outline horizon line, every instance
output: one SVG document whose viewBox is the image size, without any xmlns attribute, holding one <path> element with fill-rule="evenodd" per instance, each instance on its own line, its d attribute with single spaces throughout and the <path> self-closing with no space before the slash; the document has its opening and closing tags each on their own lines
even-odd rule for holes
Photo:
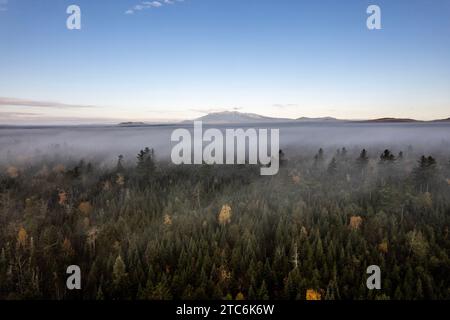
<svg viewBox="0 0 450 320">
<path fill-rule="evenodd" d="M 62 118 L 48 119 L 41 121 L 16 121 L 13 123 L 0 122 L 0 126 L 4 127 L 39 126 L 92 126 L 123 125 L 159 125 L 182 124 L 185 122 L 202 121 L 201 118 L 213 114 L 235 113 L 243 115 L 248 114 L 258 115 L 263 118 L 260 122 L 269 123 L 272 121 L 280 123 L 285 122 L 293 122 L 298 121 L 301 123 L 302 119 L 312 122 L 361 122 L 398 123 L 406 123 L 410 122 L 429 123 L 450 120 L 450 116 L 433 119 L 421 119 L 406 117 L 392 117 L 388 116 L 372 118 L 338 118 L 331 116 L 325 116 L 309 117 L 303 116 L 294 118 L 284 117 L 273 117 L 252 113 L 248 113 L 233 111 L 218 112 L 208 113 L 203 116 L 192 119 L 149 119 L 95 118 Z M 205 121 L 205 123 L 216 124 L 235 124 L 238 122 L 226 121 Z M 258 123 L 258 119 L 250 122 L 241 121 L 241 123 Z"/>
</svg>

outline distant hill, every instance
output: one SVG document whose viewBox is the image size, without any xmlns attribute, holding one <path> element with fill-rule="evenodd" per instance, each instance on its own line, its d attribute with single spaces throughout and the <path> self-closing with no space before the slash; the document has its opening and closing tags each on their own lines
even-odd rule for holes
<svg viewBox="0 0 450 320">
<path fill-rule="evenodd" d="M 396 118 L 388 117 L 376 119 L 364 120 L 344 120 L 331 117 L 319 117 L 315 118 L 305 117 L 301 117 L 296 119 L 269 117 L 260 115 L 253 113 L 243 113 L 235 111 L 226 111 L 220 112 L 211 113 L 193 120 L 187 120 L 180 123 L 190 124 L 194 121 L 201 121 L 206 124 L 244 124 L 288 122 L 293 123 L 323 122 L 324 123 L 342 122 L 367 123 L 443 123 L 450 122 L 450 118 L 427 121 L 423 121 L 407 118 Z M 136 127 L 140 126 L 157 125 L 153 124 L 142 122 L 123 122 L 118 124 L 118 126 L 129 127 Z"/>
<path fill-rule="evenodd" d="M 127 127 L 140 126 L 146 126 L 147 124 L 143 122 L 122 122 L 117 125 Z"/>
<path fill-rule="evenodd" d="M 329 122 L 336 121 L 344 121 L 331 117 L 323 117 L 313 118 L 303 117 L 296 119 L 282 118 L 268 117 L 252 113 L 243 113 L 235 111 L 226 111 L 224 112 L 210 113 L 192 121 L 201 121 L 205 123 L 232 123 L 250 123 L 273 122 L 292 122 L 296 121 L 309 122 L 320 122 L 325 121 Z M 189 120 L 184 122 L 190 122 Z"/>
<path fill-rule="evenodd" d="M 450 116 L 449 118 L 443 119 L 434 120 L 431 122 L 450 122 Z"/>
<path fill-rule="evenodd" d="M 233 111 L 227 111 L 223 112 L 210 113 L 197 119 L 183 122 L 188 123 L 194 121 L 202 121 L 203 123 L 218 124 L 223 124 L 252 123 L 273 122 L 292 121 L 292 119 L 282 118 L 275 118 L 263 116 L 257 114 L 251 113 L 244 113 Z"/>
<path fill-rule="evenodd" d="M 322 117 L 314 118 L 304 117 L 300 117 L 302 118 L 298 118 L 297 121 L 313 122 L 330 121 L 330 122 L 335 121 L 345 121 L 343 120 L 338 119 L 331 117 Z"/>
<path fill-rule="evenodd" d="M 376 123 L 406 123 L 417 122 L 421 122 L 421 121 L 413 119 L 405 118 L 380 118 L 378 119 L 368 120 L 364 120 L 361 122 Z"/>
</svg>

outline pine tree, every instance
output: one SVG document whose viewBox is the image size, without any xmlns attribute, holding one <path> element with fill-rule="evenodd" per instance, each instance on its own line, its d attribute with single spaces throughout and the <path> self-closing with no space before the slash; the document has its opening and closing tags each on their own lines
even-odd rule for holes
<svg viewBox="0 0 450 320">
<path fill-rule="evenodd" d="M 328 166 L 328 169 L 327 170 L 330 175 L 334 175 L 337 171 L 337 163 L 335 158 L 333 157 L 331 161 Z"/>
<path fill-rule="evenodd" d="M 320 148 L 318 152 L 314 157 L 314 166 L 316 167 L 322 165 L 324 160 L 324 152 L 322 148 Z"/>
<path fill-rule="evenodd" d="M 116 168 L 116 172 L 119 173 L 123 173 L 124 171 L 123 161 L 124 157 L 123 155 L 120 155 L 119 154 Z"/>
<path fill-rule="evenodd" d="M 140 151 L 137 157 L 137 167 L 136 169 L 138 176 L 142 182 L 146 183 L 152 176 L 156 168 L 154 160 L 154 150 L 147 147 L 145 149 Z"/>
<path fill-rule="evenodd" d="M 124 297 L 125 292 L 126 288 L 127 277 L 128 275 L 126 272 L 126 267 L 120 255 L 118 255 L 114 263 L 113 270 L 113 282 L 116 295 L 117 294 L 120 296 Z"/>
<path fill-rule="evenodd" d="M 368 154 L 366 150 L 367 149 L 363 149 L 360 154 L 359 158 L 357 160 L 358 164 L 363 167 L 365 167 L 368 163 L 369 159 Z"/>
<path fill-rule="evenodd" d="M 267 288 L 266 283 L 263 279 L 263 281 L 260 288 L 258 292 L 258 299 L 261 300 L 269 300 L 269 294 Z"/>
<path fill-rule="evenodd" d="M 380 161 L 383 163 L 390 163 L 395 161 L 396 159 L 394 155 L 392 154 L 390 150 L 386 149 L 381 155 L 380 157 Z"/>
</svg>

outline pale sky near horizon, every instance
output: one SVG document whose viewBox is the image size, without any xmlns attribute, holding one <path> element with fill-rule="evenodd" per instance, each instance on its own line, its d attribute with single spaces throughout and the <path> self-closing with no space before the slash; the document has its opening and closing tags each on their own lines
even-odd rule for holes
<svg viewBox="0 0 450 320">
<path fill-rule="evenodd" d="M 0 124 L 41 123 L 92 123 L 126 121 L 161 121 L 191 119 L 213 111 L 235 110 L 269 116 L 293 118 L 330 116 L 345 119 L 363 119 L 385 117 L 413 118 L 426 120 L 450 117 L 450 0 L 350 0 L 346 1 L 328 0 L 183 0 L 140 1 L 136 0 L 109 1 L 101 0 L 0 0 Z M 66 25 L 66 9 L 71 3 L 81 7 L 81 30 L 67 30 Z M 382 13 L 382 30 L 367 30 L 367 7 L 371 4 L 379 5 Z"/>
</svg>

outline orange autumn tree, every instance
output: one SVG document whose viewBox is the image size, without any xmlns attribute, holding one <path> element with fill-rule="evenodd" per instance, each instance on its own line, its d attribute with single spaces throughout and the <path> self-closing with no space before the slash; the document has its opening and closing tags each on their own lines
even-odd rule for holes
<svg viewBox="0 0 450 320">
<path fill-rule="evenodd" d="M 84 201 L 79 204 L 78 208 L 83 214 L 88 215 L 92 212 L 93 208 L 89 201 Z"/>
<path fill-rule="evenodd" d="M 125 178 L 122 174 L 118 173 L 116 179 L 116 183 L 117 185 L 122 186 L 125 184 Z"/>
<path fill-rule="evenodd" d="M 17 178 L 19 175 L 19 171 L 16 167 L 12 166 L 8 167 L 6 171 L 9 177 L 12 178 Z"/>
<path fill-rule="evenodd" d="M 386 240 L 382 242 L 378 245 L 378 249 L 381 253 L 386 254 L 388 253 L 388 244 Z"/>
<path fill-rule="evenodd" d="M 172 225 L 172 219 L 170 215 L 169 214 L 165 214 L 164 219 L 164 225 L 168 226 Z"/>
<path fill-rule="evenodd" d="M 24 247 L 26 244 L 28 237 L 28 235 L 24 227 L 20 227 L 19 231 L 18 232 L 17 241 L 19 245 L 19 246 Z"/>
<path fill-rule="evenodd" d="M 350 218 L 350 222 L 349 225 L 350 229 L 354 230 L 358 230 L 360 227 L 363 221 L 362 217 L 358 216 L 353 216 Z"/>
<path fill-rule="evenodd" d="M 218 218 L 219 224 L 224 225 L 229 224 L 231 221 L 231 208 L 229 205 L 225 204 L 222 208 L 219 214 Z"/>
<path fill-rule="evenodd" d="M 231 278 L 231 273 L 225 266 L 221 266 L 219 269 L 219 274 L 221 282 L 222 281 L 229 281 Z"/>
<path fill-rule="evenodd" d="M 315 300 L 321 300 L 321 293 L 318 291 L 311 289 L 307 289 L 306 294 L 306 300 L 314 301 Z"/>
</svg>

